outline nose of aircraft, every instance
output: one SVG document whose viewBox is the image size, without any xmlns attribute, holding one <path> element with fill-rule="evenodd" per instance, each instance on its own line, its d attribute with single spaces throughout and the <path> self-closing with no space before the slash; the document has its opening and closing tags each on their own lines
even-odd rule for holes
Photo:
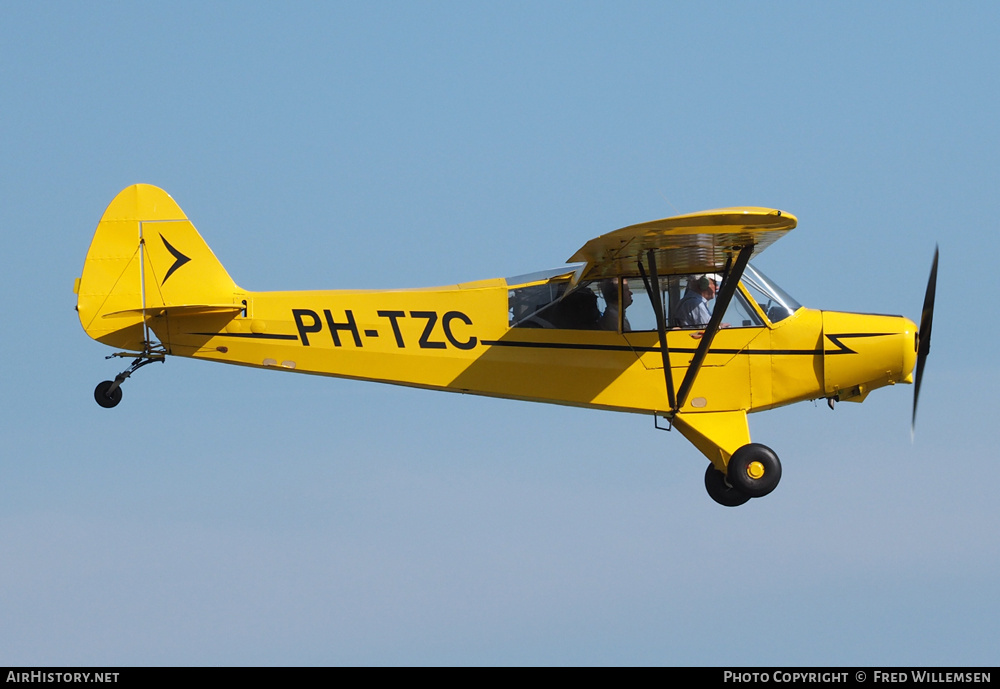
<svg viewBox="0 0 1000 689">
<path fill-rule="evenodd" d="M 917 328 L 913 321 L 904 317 L 834 312 L 823 312 L 824 360 L 824 385 L 827 396 L 847 401 L 862 401 L 872 389 L 901 382 L 912 383 L 917 354 L 916 347 Z"/>
</svg>

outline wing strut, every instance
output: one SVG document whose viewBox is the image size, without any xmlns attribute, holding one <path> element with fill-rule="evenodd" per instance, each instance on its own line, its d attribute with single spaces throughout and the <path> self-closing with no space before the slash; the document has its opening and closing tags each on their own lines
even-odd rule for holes
<svg viewBox="0 0 1000 689">
<path fill-rule="evenodd" d="M 649 266 L 650 278 L 648 280 L 641 261 L 638 262 L 639 271 L 651 301 L 656 318 L 658 336 L 661 352 L 669 405 L 672 413 L 676 413 L 680 406 L 676 403 L 671 369 L 669 359 L 669 352 L 666 339 L 665 324 L 654 250 L 650 249 L 647 253 L 647 258 Z"/>
<path fill-rule="evenodd" d="M 731 271 L 726 277 L 716 298 L 716 303 L 709 323 L 706 327 L 698 347 L 692 359 L 678 392 L 676 406 L 672 409 L 675 413 L 682 407 L 699 371 L 710 346 L 721 325 L 721 321 L 733 297 L 746 266 L 753 251 L 753 244 L 741 248 Z M 665 338 L 662 324 L 660 324 L 661 346 Z"/>
</svg>

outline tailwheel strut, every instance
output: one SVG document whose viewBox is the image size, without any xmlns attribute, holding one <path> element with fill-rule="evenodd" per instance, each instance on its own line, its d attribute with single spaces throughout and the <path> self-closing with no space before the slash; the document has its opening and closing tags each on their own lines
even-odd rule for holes
<svg viewBox="0 0 1000 689">
<path fill-rule="evenodd" d="M 148 364 L 156 362 L 164 363 L 166 351 L 159 347 L 147 346 L 146 350 L 139 354 L 124 352 L 117 352 L 104 358 L 107 359 L 117 357 L 128 358 L 130 357 L 134 359 L 127 369 L 116 375 L 113 381 L 104 381 L 98 384 L 94 392 L 95 401 L 103 408 L 112 408 L 118 405 L 122 398 L 121 384 L 139 369 Z"/>
</svg>

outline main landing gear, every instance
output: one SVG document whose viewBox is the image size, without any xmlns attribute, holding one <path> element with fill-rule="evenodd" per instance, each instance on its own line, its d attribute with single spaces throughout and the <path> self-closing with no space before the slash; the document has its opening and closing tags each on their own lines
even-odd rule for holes
<svg viewBox="0 0 1000 689">
<path fill-rule="evenodd" d="M 756 497 L 762 497 L 773 491 L 781 478 L 781 464 L 776 454 L 769 447 L 756 443 L 750 443 L 739 448 L 730 459 L 726 475 L 719 471 L 711 463 L 707 468 L 705 476 L 706 489 L 712 499 L 723 506 L 732 507 L 739 506 Z"/>
<path fill-rule="evenodd" d="M 112 408 L 118 405 L 122 398 L 121 384 L 140 368 L 150 363 L 165 361 L 165 352 L 150 350 L 139 354 L 120 352 L 104 357 L 108 359 L 115 357 L 131 357 L 135 359 L 126 370 L 118 374 L 113 381 L 104 381 L 98 384 L 94 392 L 95 401 L 103 408 Z"/>
</svg>

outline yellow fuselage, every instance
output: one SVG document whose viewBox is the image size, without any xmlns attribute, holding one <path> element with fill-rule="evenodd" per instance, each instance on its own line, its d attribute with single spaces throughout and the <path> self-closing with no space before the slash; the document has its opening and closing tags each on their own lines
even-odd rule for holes
<svg viewBox="0 0 1000 689">
<path fill-rule="evenodd" d="M 508 284 L 498 279 L 428 290 L 235 293 L 234 303 L 247 306 L 243 313 L 153 318 L 149 324 L 171 354 L 222 362 L 476 394 L 641 413 L 669 412 L 657 333 L 515 328 L 508 327 Z M 821 397 L 860 401 L 873 388 L 908 381 L 914 362 L 914 324 L 907 318 L 819 311 L 803 308 L 776 325 L 720 329 L 681 413 L 756 411 Z M 667 341 L 675 386 L 679 386 L 699 341 L 700 330 L 668 330 Z"/>
</svg>

